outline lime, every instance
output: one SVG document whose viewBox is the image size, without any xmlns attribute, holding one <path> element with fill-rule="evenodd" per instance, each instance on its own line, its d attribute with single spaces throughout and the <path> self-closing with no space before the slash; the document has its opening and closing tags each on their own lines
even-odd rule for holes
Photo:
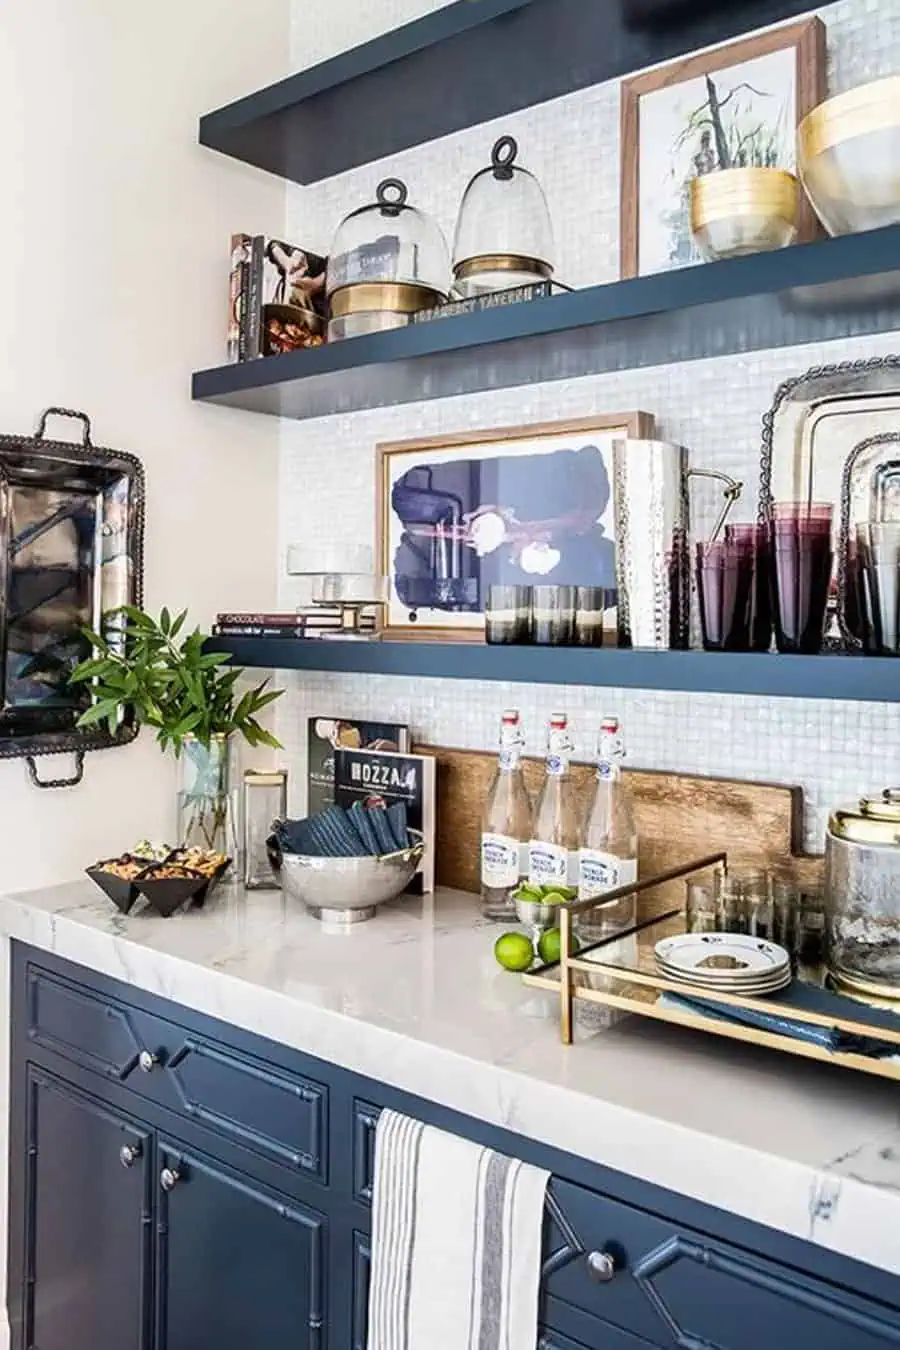
<svg viewBox="0 0 900 1350">
<path fill-rule="evenodd" d="M 559 928 L 553 928 L 543 933 L 539 941 L 538 948 L 539 956 L 544 963 L 549 965 L 558 963 L 561 956 L 561 932 Z M 573 934 L 570 940 L 570 955 L 575 955 L 581 946 L 578 940 Z"/>
<path fill-rule="evenodd" d="M 548 889 L 542 898 L 541 903 L 546 906 L 560 906 L 568 903 L 566 895 L 560 890 Z"/>
<path fill-rule="evenodd" d="M 495 943 L 494 952 L 497 961 L 504 969 L 514 972 L 522 972 L 528 970 L 534 962 L 534 952 L 531 939 L 523 933 L 515 932 L 509 932 L 500 936 Z"/>
<path fill-rule="evenodd" d="M 543 893 L 544 887 L 528 881 L 523 881 L 514 894 L 514 898 L 525 900 L 541 900 Z"/>
</svg>

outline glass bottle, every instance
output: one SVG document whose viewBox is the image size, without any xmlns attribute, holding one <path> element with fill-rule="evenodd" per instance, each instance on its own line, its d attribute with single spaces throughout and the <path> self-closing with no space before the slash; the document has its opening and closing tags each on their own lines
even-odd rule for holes
<svg viewBox="0 0 900 1350">
<path fill-rule="evenodd" d="M 534 811 L 529 848 L 528 877 L 532 883 L 544 886 L 553 885 L 575 889 L 577 883 L 579 832 L 579 817 L 576 793 L 570 770 L 570 759 L 573 748 L 566 714 L 555 714 L 550 718 L 545 778 Z"/>
<path fill-rule="evenodd" d="M 512 897 L 527 867 L 531 820 L 531 801 L 525 786 L 521 760 L 524 739 L 518 710 L 506 710 L 501 719 L 499 761 L 488 795 L 483 816 L 481 840 L 481 882 L 482 912 L 486 918 L 499 921 L 516 921 L 516 908 Z"/>
<path fill-rule="evenodd" d="M 630 792 L 622 776 L 622 765 L 625 755 L 624 739 L 617 719 L 604 719 L 599 734 L 595 783 L 585 814 L 579 856 L 579 900 L 600 898 L 605 892 L 638 880 L 638 838 Z M 581 915 L 578 932 L 585 938 L 594 939 L 633 925 L 636 917 L 636 897 L 631 895 Z"/>
</svg>

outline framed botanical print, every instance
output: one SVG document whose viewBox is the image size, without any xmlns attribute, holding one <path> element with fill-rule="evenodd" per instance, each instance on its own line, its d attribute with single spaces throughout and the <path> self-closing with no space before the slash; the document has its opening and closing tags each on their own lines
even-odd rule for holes
<svg viewBox="0 0 900 1350">
<path fill-rule="evenodd" d="M 623 81 L 621 95 L 621 276 L 627 278 L 692 265 L 702 261 L 692 236 L 690 222 L 690 180 L 705 174 L 738 167 L 774 167 L 796 172 L 796 131 L 800 120 L 826 97 L 826 28 L 816 17 L 749 36 L 737 42 L 698 53 Z M 798 241 L 813 239 L 819 228 L 811 206 L 803 197 Z"/>
<path fill-rule="evenodd" d="M 638 412 L 384 444 L 377 448 L 377 559 L 390 584 L 385 635 L 396 638 L 482 639 L 485 603 L 490 585 L 573 585 L 601 587 L 614 594 L 616 586 L 615 529 L 613 491 L 613 446 L 618 440 L 653 436 L 653 418 Z"/>
</svg>

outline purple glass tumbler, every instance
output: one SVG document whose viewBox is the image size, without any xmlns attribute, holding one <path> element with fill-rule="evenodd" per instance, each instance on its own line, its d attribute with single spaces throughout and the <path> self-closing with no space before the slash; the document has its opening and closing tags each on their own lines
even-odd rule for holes
<svg viewBox="0 0 900 1350">
<path fill-rule="evenodd" d="M 738 551 L 740 559 L 739 572 L 739 603 L 746 611 L 746 624 L 749 634 L 749 650 L 756 652 L 767 652 L 771 646 L 772 634 L 772 602 L 771 559 L 767 527 L 759 524 L 734 524 L 727 527 L 725 533 L 726 543 Z"/>
<path fill-rule="evenodd" d="M 738 598 L 739 581 L 738 572 L 739 557 L 736 550 L 720 541 L 696 544 L 697 576 L 703 644 L 705 651 L 746 650 L 749 642 L 749 635 L 739 613 Z"/>
<path fill-rule="evenodd" d="M 769 525 L 772 560 L 774 621 L 776 645 L 779 652 L 787 654 L 816 654 L 821 652 L 833 565 L 832 526 L 833 506 L 825 503 L 792 503 L 775 503 L 771 508 Z"/>
</svg>

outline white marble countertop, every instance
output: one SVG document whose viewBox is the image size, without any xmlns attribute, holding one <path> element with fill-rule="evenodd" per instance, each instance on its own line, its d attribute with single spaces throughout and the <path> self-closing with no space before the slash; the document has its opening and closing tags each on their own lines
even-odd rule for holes
<svg viewBox="0 0 900 1350">
<path fill-rule="evenodd" d="M 631 1018 L 565 1049 L 559 1041 L 555 1001 L 497 968 L 491 951 L 496 929 L 479 920 L 475 898 L 451 892 L 385 907 L 375 921 L 342 931 L 327 930 L 275 893 L 221 889 L 207 908 L 164 920 L 147 912 L 124 919 L 86 879 L 63 887 L 0 898 L 2 932 L 137 987 L 436 1102 L 900 1275 L 900 1090 L 892 1083 Z"/>
</svg>

